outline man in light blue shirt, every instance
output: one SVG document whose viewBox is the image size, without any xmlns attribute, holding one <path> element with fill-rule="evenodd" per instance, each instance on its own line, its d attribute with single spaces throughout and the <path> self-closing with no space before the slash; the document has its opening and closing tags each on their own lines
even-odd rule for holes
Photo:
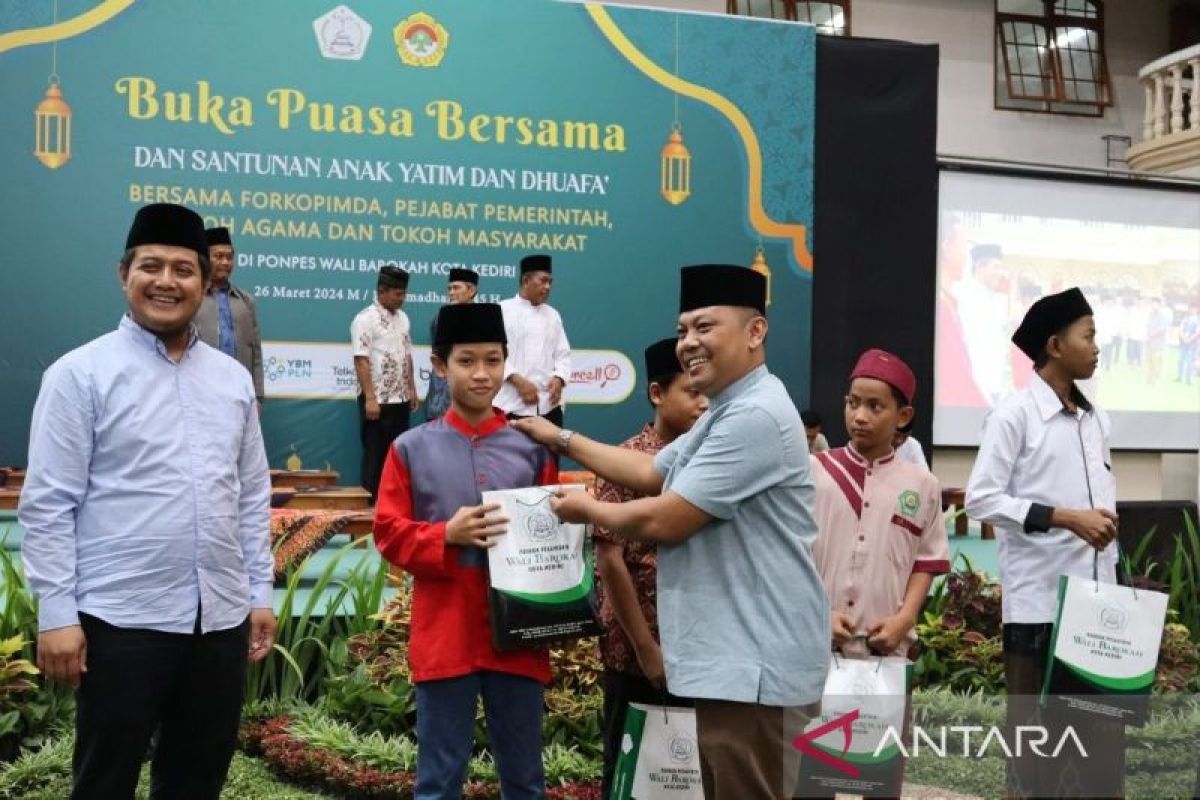
<svg viewBox="0 0 1200 800">
<path fill-rule="evenodd" d="M 210 275 L 202 218 L 182 206 L 158 204 L 142 208 L 135 218 L 118 271 L 129 309 L 117 329 L 63 356 L 46 371 L 32 418 L 28 472 L 19 507 L 26 575 L 39 604 L 38 662 L 47 677 L 78 688 L 73 798 L 132 798 L 150 735 L 161 729 L 151 773 L 154 797 L 217 798 L 236 743 L 247 658 L 260 661 L 272 647 L 275 629 L 272 601 L 273 569 L 268 532 L 270 482 L 250 374 L 236 362 L 199 341 L 191 323 Z"/>
<path fill-rule="evenodd" d="M 692 386 L 710 399 L 709 409 L 690 431 L 653 456 L 598 443 L 538 419 L 520 420 L 513 425 L 613 482 L 652 496 L 624 503 L 603 503 L 584 493 L 570 493 L 555 502 L 555 511 L 564 521 L 592 523 L 630 539 L 658 543 L 658 613 L 669 691 L 694 700 L 704 793 L 708 800 L 777 800 L 791 797 L 800 759 L 792 743 L 822 693 L 829 657 L 829 606 L 810 551 L 816 536 L 814 493 L 804 427 L 781 382 L 766 370 L 764 348 L 767 330 L 764 276 L 738 265 L 699 265 L 682 270 L 677 355 Z"/>
</svg>

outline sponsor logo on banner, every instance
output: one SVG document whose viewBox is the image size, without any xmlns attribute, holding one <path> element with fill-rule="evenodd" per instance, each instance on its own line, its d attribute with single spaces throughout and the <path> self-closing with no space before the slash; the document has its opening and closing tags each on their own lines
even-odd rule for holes
<svg viewBox="0 0 1200 800">
<path fill-rule="evenodd" d="M 327 59 L 359 60 L 364 56 L 373 27 L 347 6 L 342 4 L 313 21 L 313 27 L 321 54 Z"/>
<path fill-rule="evenodd" d="M 280 341 L 263 341 L 263 352 L 266 396 L 277 398 L 355 400 L 358 390 L 351 345 L 347 343 Z M 615 404 L 624 401 L 632 392 L 636 382 L 636 373 L 630 360 L 618 350 L 578 350 L 571 354 L 572 374 L 564 396 L 568 403 L 591 404 Z M 429 346 L 417 345 L 412 348 L 418 396 L 425 398 L 432 371 Z"/>
<path fill-rule="evenodd" d="M 636 383 L 636 372 L 632 363 L 622 352 L 611 350 L 571 350 L 571 377 L 565 391 L 565 398 L 568 403 L 595 404 L 613 404 L 622 402 L 631 394 Z"/>
<path fill-rule="evenodd" d="M 402 62 L 407 65 L 421 67 L 436 67 L 441 63 L 449 43 L 450 36 L 448 31 L 430 15 L 420 12 L 401 21 L 394 29 L 394 39 L 398 54 Z"/>
<path fill-rule="evenodd" d="M 318 399 L 355 400 L 359 392 L 350 343 L 336 343 L 281 341 L 263 341 L 263 354 L 265 390 L 267 397 L 287 399 Z M 413 355 L 418 394 L 424 398 L 428 386 L 429 362 L 429 347 L 416 346 Z"/>
</svg>

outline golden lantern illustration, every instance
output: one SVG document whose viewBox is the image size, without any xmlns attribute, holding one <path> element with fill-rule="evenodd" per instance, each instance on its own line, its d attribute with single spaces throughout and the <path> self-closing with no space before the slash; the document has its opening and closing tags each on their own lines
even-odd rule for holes
<svg viewBox="0 0 1200 800">
<path fill-rule="evenodd" d="M 53 75 L 44 97 L 35 109 L 35 126 L 36 130 L 34 155 L 49 169 L 56 169 L 67 163 L 71 157 L 71 108 L 65 101 L 56 75 Z"/>
<path fill-rule="evenodd" d="M 57 70 L 57 41 L 52 46 L 52 69 L 49 78 L 49 84 L 44 97 L 35 109 L 35 157 L 49 169 L 56 169 L 66 164 L 71 159 L 71 108 L 64 99 Z M 53 1 L 53 22 L 57 25 L 57 0 Z"/>
<path fill-rule="evenodd" d="M 667 142 L 662 151 L 661 158 L 661 182 L 660 191 L 664 199 L 672 205 L 678 205 L 684 202 L 690 194 L 691 155 L 683 141 L 680 127 L 677 121 L 673 126 Z"/>
<path fill-rule="evenodd" d="M 670 133 L 661 154 L 660 193 L 667 202 L 673 205 L 681 205 L 691 194 L 691 155 L 683 140 L 682 129 L 679 119 L 679 99 L 676 91 L 674 98 L 674 117 Z M 675 17 L 675 77 L 679 75 L 679 15 Z"/>
<path fill-rule="evenodd" d="M 770 267 L 766 261 L 763 248 L 760 244 L 756 249 L 754 259 L 750 267 L 750 269 L 763 275 L 766 280 L 766 304 L 768 308 L 772 301 L 772 281 Z"/>
</svg>

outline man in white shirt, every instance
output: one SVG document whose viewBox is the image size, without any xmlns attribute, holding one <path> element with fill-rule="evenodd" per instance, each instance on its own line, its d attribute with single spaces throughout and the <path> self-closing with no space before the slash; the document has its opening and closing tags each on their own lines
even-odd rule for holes
<svg viewBox="0 0 1200 800">
<path fill-rule="evenodd" d="M 1099 361 L 1092 310 L 1078 288 L 1039 299 L 1029 310 L 1011 339 L 1034 363 L 1036 372 L 1029 387 L 1003 400 L 989 417 L 965 495 L 968 516 L 998 528 L 1004 643 L 1009 725 L 1038 724 L 1037 697 L 1042 687 L 1057 607 L 1057 584 L 1061 574 L 1116 582 L 1116 490 L 1109 451 L 1110 419 L 1081 393 L 1075 382 L 1091 378 Z M 1119 724 L 1089 721 L 1075 732 L 1084 737 L 1090 758 L 1070 765 L 1066 749 L 1059 759 L 1030 758 L 1009 760 L 1009 797 L 1123 796 L 1123 729 Z"/>
<path fill-rule="evenodd" d="M 420 405 L 415 386 L 409 318 L 401 309 L 405 301 L 409 276 L 403 269 L 389 265 L 380 268 L 375 302 L 357 314 L 350 326 L 355 368 L 360 390 L 358 398 L 363 455 L 361 465 L 361 483 L 371 494 L 374 503 L 388 448 L 393 440 L 408 429 L 410 415 Z"/>
<path fill-rule="evenodd" d="M 511 419 L 542 415 L 561 427 L 563 423 L 562 395 L 570 375 L 570 347 L 559 313 L 547 303 L 553 283 L 551 258 L 547 255 L 531 255 L 522 259 L 520 266 L 520 287 L 517 295 L 501 302 L 509 350 L 505 368 L 505 382 L 494 402 Z"/>
</svg>

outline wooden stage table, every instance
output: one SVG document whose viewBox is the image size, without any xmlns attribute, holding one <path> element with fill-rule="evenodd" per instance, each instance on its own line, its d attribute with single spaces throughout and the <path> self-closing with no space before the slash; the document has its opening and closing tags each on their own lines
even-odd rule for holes
<svg viewBox="0 0 1200 800">
<path fill-rule="evenodd" d="M 314 491 L 297 491 L 283 507 L 300 510 L 325 510 L 358 511 L 370 508 L 370 493 L 361 487 L 331 487 Z"/>
<path fill-rule="evenodd" d="M 21 493 L 20 489 L 2 488 L 0 491 L 0 510 L 16 510 Z"/>
<path fill-rule="evenodd" d="M 340 477 L 338 472 L 330 470 L 301 470 L 297 471 L 281 470 L 271 470 L 270 474 L 272 487 L 335 487 Z"/>
</svg>

